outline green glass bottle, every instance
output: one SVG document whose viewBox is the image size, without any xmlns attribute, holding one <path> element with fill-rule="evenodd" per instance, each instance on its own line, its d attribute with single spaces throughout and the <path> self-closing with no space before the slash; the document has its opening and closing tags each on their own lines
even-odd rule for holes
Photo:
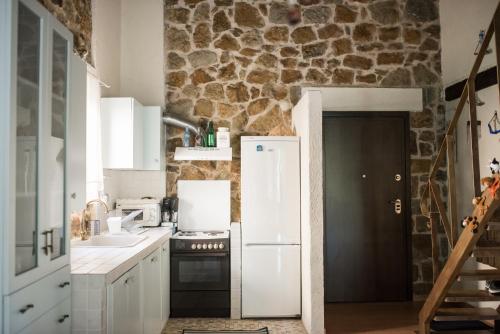
<svg viewBox="0 0 500 334">
<path fill-rule="evenodd" d="M 216 147 L 215 136 L 215 132 L 213 127 L 213 123 L 211 120 L 208 124 L 207 135 L 207 147 Z"/>
</svg>

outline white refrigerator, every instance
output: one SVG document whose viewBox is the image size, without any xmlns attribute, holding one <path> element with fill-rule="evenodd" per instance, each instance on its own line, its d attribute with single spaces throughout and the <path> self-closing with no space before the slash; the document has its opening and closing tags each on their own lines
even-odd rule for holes
<svg viewBox="0 0 500 334">
<path fill-rule="evenodd" d="M 299 317 L 301 312 L 301 286 L 300 191 L 299 137 L 241 137 L 241 214 L 242 260 L 242 314 L 243 318 L 286 317 Z"/>
</svg>

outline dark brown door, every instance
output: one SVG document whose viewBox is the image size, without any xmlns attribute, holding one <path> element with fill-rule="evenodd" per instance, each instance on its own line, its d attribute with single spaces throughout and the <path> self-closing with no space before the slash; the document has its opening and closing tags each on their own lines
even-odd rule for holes
<svg viewBox="0 0 500 334">
<path fill-rule="evenodd" d="M 409 203 L 407 185 L 409 180 L 407 147 L 408 139 L 408 121 L 406 113 L 326 113 L 323 120 L 325 203 L 325 294 L 326 302 L 356 302 L 408 300 L 410 295 L 408 231 Z M 396 200 L 401 201 L 401 212 L 397 212 Z"/>
</svg>

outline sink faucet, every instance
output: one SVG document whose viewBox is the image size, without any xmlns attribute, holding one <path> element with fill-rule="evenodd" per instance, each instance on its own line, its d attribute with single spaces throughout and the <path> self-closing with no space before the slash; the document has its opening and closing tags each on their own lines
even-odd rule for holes
<svg viewBox="0 0 500 334">
<path fill-rule="evenodd" d="M 94 204 L 101 204 L 104 206 L 106 215 L 108 212 L 109 214 L 109 208 L 105 202 L 99 199 L 95 199 L 86 203 L 86 207 L 83 212 L 80 229 L 80 234 L 81 240 L 86 240 L 89 238 L 90 234 L 90 229 L 89 222 L 91 219 L 91 212 L 90 207 Z"/>
</svg>

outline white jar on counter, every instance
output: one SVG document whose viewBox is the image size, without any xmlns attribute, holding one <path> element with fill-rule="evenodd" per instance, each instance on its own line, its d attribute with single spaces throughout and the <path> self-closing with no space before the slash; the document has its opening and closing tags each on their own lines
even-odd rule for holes
<svg viewBox="0 0 500 334">
<path fill-rule="evenodd" d="M 224 127 L 220 127 L 217 129 L 216 140 L 216 146 L 219 148 L 229 148 L 230 146 L 230 135 L 229 128 Z"/>
</svg>

